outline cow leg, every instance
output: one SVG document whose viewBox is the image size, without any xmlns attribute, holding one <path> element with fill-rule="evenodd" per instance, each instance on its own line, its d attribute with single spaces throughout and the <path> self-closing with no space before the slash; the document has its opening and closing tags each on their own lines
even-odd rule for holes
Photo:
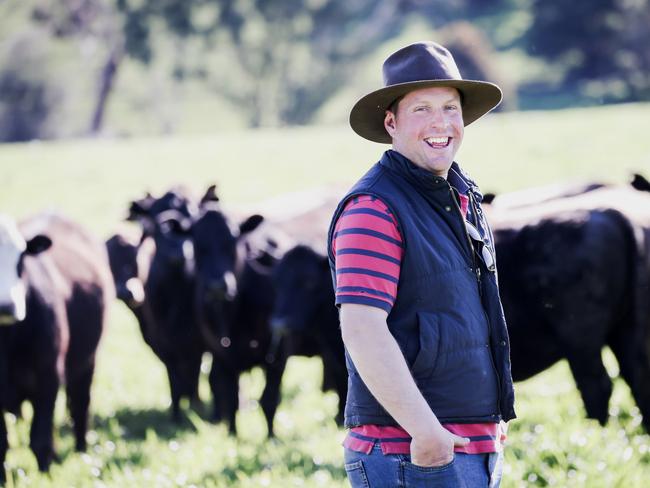
<svg viewBox="0 0 650 488">
<path fill-rule="evenodd" d="M 643 424 L 647 432 L 650 432 L 650 384 L 647 382 L 650 377 L 650 360 L 643 349 L 642 344 L 632 336 L 632 332 L 631 333 L 619 334 L 610 343 L 611 348 L 619 363 L 621 377 L 626 381 L 637 404 L 643 416 Z"/>
<path fill-rule="evenodd" d="M 582 397 L 588 417 L 598 420 L 602 426 L 606 423 L 608 416 L 608 405 L 612 390 L 612 382 L 602 362 L 601 354 L 600 350 L 571 350 L 567 356 L 570 368 Z"/>
<path fill-rule="evenodd" d="M 33 409 L 33 418 L 30 433 L 30 446 L 37 460 L 38 466 L 40 471 L 44 472 L 48 471 L 51 463 L 54 459 L 53 436 L 53 420 L 56 396 L 58 388 L 58 382 L 54 385 L 49 386 L 47 391 L 40 392 L 38 396 L 32 401 Z"/>
<path fill-rule="evenodd" d="M 167 371 L 168 378 L 170 386 L 171 400 L 171 407 L 172 421 L 178 424 L 181 420 L 180 404 L 181 394 L 181 382 L 179 376 L 178 367 L 175 361 L 171 360 L 165 364 Z"/>
<path fill-rule="evenodd" d="M 230 435 L 236 435 L 236 413 L 238 406 L 238 379 L 239 375 L 237 371 L 224 365 L 217 360 L 213 358 L 213 362 L 209 377 L 209 381 L 213 395 L 214 406 L 213 417 L 215 422 L 227 420 Z"/>
<path fill-rule="evenodd" d="M 187 374 L 186 383 L 187 387 L 184 393 L 189 398 L 191 409 L 197 410 L 201 408 L 201 403 L 198 390 L 199 388 L 200 371 L 202 358 L 202 352 L 197 355 L 187 362 Z"/>
<path fill-rule="evenodd" d="M 4 465 L 5 460 L 9 445 L 8 444 L 8 440 L 4 413 L 0 408 L 0 485 L 4 484 L 6 480 L 6 475 Z"/>
<path fill-rule="evenodd" d="M 335 364 L 333 358 L 329 355 L 323 355 L 323 391 L 334 390 L 338 397 L 338 408 L 335 420 L 338 425 L 343 425 L 344 417 L 344 410 L 347 393 L 347 371 L 341 371 L 339 366 Z"/>
<path fill-rule="evenodd" d="M 90 400 L 90 392 L 92 380 L 94 372 L 94 363 L 87 370 L 73 379 L 67 381 L 66 392 L 68 406 L 73 423 L 76 444 L 75 445 L 76 450 L 80 452 L 85 451 L 86 447 L 86 441 L 85 436 L 87 431 Z"/>
<path fill-rule="evenodd" d="M 338 411 L 335 419 L 337 424 L 342 427 L 344 423 L 344 416 L 345 406 L 347 395 L 348 386 L 347 371 L 336 371 L 332 374 L 334 374 L 336 385 L 336 390 L 338 397 Z"/>
<path fill-rule="evenodd" d="M 286 363 L 286 357 L 276 358 L 274 363 L 266 366 L 266 384 L 260 402 L 263 411 L 266 419 L 269 437 L 274 437 L 273 423 L 275 414 L 280 401 L 280 394 L 281 382 Z"/>
</svg>

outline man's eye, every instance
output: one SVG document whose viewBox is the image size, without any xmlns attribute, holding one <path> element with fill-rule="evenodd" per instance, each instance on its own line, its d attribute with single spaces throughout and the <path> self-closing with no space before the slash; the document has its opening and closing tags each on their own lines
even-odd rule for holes
<svg viewBox="0 0 650 488">
<path fill-rule="evenodd" d="M 459 108 L 455 105 L 447 105 L 446 108 L 448 110 L 456 110 Z"/>
</svg>

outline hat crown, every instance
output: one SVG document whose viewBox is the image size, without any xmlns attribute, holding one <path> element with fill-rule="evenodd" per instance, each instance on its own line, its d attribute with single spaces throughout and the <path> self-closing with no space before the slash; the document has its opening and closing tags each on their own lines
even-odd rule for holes
<svg viewBox="0 0 650 488">
<path fill-rule="evenodd" d="M 386 59 L 382 67 L 384 85 L 389 86 L 404 83 L 433 80 L 463 80 L 451 53 L 444 47 L 432 41 L 411 44 L 395 52 Z"/>
</svg>

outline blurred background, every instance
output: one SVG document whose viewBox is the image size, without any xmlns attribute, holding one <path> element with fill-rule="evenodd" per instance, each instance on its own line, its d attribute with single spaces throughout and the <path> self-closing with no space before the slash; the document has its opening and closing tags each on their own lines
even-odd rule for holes
<svg viewBox="0 0 650 488">
<path fill-rule="evenodd" d="M 459 160 L 485 191 L 500 193 L 566 181 L 626 182 L 634 171 L 650 176 L 650 0 L 0 0 L 0 211 L 20 219 L 49 208 L 63 212 L 104 239 L 125 225 L 140 233 L 135 224 L 124 222 L 130 203 L 152 192 L 157 198 L 174 185 L 183 184 L 198 197 L 214 182 L 223 205 L 241 215 L 308 208 L 324 188 L 344 189 L 377 160 L 384 147 L 359 138 L 347 126 L 348 112 L 357 98 L 381 86 L 381 64 L 388 54 L 408 43 L 430 38 L 450 48 L 465 78 L 486 79 L 501 85 L 506 97 L 497 111 L 467 128 Z M 11 448 L 6 460 L 7 486 L 84 486 L 347 487 L 340 445 L 345 431 L 336 425 L 337 396 L 321 392 L 322 364 L 318 358 L 290 357 L 282 385 L 282 399 L 276 418 L 276 438 L 269 442 L 259 401 L 265 378 L 259 367 L 241 376 L 237 438 L 192 410 L 181 425 L 171 423 L 169 391 L 163 366 L 144 343 L 133 314 L 116 301 L 99 353 L 91 407 L 93 416 L 85 455 L 75 453 L 63 397 L 57 402 L 55 440 L 60 459 L 47 476 L 39 474 L 29 446 L 29 406 L 24 407 L 22 419 L 6 414 Z M 516 385 L 519 420 L 511 423 L 503 486 L 646 487 L 650 476 L 650 439 L 614 356 L 606 347 L 602 356 L 614 386 L 606 427 L 588 419 L 566 361 Z M 207 380 L 211 357 L 205 355 L 200 391 L 206 410 L 211 400 Z"/>
<path fill-rule="evenodd" d="M 349 105 L 356 97 L 381 84 L 381 63 L 387 53 L 409 41 L 433 38 L 452 49 L 464 77 L 490 80 L 503 86 L 506 98 L 501 110 L 553 109 L 649 100 L 650 92 L 650 9 L 646 0 L 561 1 L 557 0 L 234 0 L 1 0 L 0 5 L 0 141 L 8 142 L 93 135 L 128 136 L 209 132 L 234 128 L 286 126 L 345 122 Z"/>
</svg>

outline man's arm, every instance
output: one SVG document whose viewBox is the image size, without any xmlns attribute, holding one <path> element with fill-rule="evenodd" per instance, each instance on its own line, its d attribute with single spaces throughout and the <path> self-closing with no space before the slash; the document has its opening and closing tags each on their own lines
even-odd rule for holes
<svg viewBox="0 0 650 488">
<path fill-rule="evenodd" d="M 387 411 L 412 438 L 411 447 L 411 461 L 418 466 L 439 466 L 452 462 L 454 445 L 464 446 L 470 440 L 455 435 L 443 428 L 429 406 L 414 382 L 405 359 L 397 343 L 389 331 L 386 320 L 388 314 L 382 309 L 366 305 L 343 303 L 340 310 L 340 319 L 343 341 L 358 372 L 371 393 Z"/>
</svg>

